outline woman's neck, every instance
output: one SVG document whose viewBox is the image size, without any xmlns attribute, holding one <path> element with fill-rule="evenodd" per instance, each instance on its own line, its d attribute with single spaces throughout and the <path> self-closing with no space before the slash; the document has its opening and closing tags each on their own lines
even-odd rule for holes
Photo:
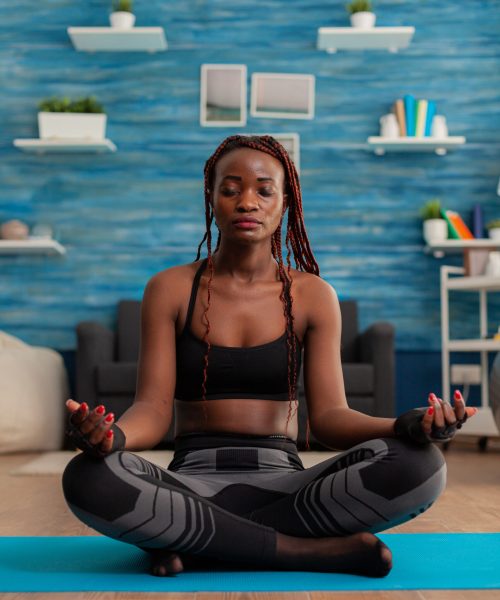
<svg viewBox="0 0 500 600">
<path fill-rule="evenodd" d="M 276 261 L 272 255 L 270 247 L 266 248 L 244 247 L 228 247 L 221 242 L 219 249 L 213 254 L 213 260 L 215 272 L 219 275 L 229 275 L 232 279 L 241 280 L 247 282 L 251 281 L 275 278 L 277 273 Z"/>
</svg>

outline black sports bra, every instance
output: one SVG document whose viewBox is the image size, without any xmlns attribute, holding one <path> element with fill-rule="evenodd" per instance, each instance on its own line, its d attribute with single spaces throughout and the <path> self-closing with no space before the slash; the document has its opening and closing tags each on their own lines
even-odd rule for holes
<svg viewBox="0 0 500 600">
<path fill-rule="evenodd" d="M 247 347 L 225 347 L 211 344 L 208 362 L 206 389 L 206 399 L 244 398 L 274 400 L 288 400 L 288 352 L 286 331 L 277 339 L 262 345 Z M 207 344 L 194 335 L 190 327 L 200 279 L 207 262 L 206 258 L 197 270 L 193 283 L 185 326 L 181 334 L 176 340 L 176 381 L 175 398 L 179 400 L 202 400 L 203 371 Z M 300 370 L 301 358 L 301 344 L 296 336 L 296 352 L 297 374 Z"/>
</svg>

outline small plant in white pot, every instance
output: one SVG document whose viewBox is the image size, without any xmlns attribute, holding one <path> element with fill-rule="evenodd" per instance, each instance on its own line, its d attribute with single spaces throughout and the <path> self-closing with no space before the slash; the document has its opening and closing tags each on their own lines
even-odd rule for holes
<svg viewBox="0 0 500 600">
<path fill-rule="evenodd" d="M 439 198 L 433 198 L 427 202 L 422 208 L 420 212 L 423 220 L 423 235 L 424 239 L 428 244 L 441 242 L 447 239 L 448 235 L 448 226 L 446 220 L 441 217 L 441 202 Z"/>
<path fill-rule="evenodd" d="M 93 96 L 72 101 L 67 97 L 58 98 L 54 97 L 39 102 L 38 123 L 40 139 L 97 139 L 101 140 L 105 138 L 106 125 L 107 117 L 102 107 Z"/>
<path fill-rule="evenodd" d="M 372 10 L 372 5 L 371 0 L 354 0 L 349 4 L 345 6 L 350 15 L 351 26 L 355 28 L 366 29 L 373 28 L 376 20 L 376 16 Z"/>
<path fill-rule="evenodd" d="M 115 28 L 126 29 L 132 28 L 134 26 L 136 18 L 132 11 L 133 0 L 113 0 L 112 5 L 112 12 L 110 15 L 110 25 Z"/>
<path fill-rule="evenodd" d="M 499 240 L 500 242 L 500 219 L 494 219 L 486 224 L 486 228 L 488 229 L 489 237 L 490 239 Z"/>
</svg>

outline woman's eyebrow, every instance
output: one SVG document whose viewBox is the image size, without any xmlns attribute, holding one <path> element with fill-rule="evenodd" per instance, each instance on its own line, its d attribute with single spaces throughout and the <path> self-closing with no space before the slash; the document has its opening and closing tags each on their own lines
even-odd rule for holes
<svg viewBox="0 0 500 600">
<path fill-rule="evenodd" d="M 237 181 L 241 181 L 243 179 L 239 176 L 229 175 L 225 175 L 227 176 L 224 176 L 222 181 L 228 179 Z M 258 180 L 256 181 L 269 181 L 274 182 L 275 180 L 271 177 L 260 177 L 256 179 Z"/>
</svg>

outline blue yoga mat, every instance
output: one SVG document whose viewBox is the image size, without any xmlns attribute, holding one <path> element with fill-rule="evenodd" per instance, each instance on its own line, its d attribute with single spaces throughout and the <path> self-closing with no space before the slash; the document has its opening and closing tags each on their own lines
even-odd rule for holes
<svg viewBox="0 0 500 600">
<path fill-rule="evenodd" d="M 0 592 L 151 591 L 149 592 L 247 591 L 384 590 L 441 589 L 491 589 L 500 587 L 500 533 L 460 533 L 452 534 L 378 534 L 393 552 L 393 569 L 387 577 L 378 579 L 341 574 L 329 573 L 241 570 L 241 565 L 227 570 L 204 570 L 185 572 L 169 577 L 155 577 L 148 574 L 149 558 L 147 554 L 133 546 L 101 536 L 71 537 L 0 537 Z"/>
</svg>

